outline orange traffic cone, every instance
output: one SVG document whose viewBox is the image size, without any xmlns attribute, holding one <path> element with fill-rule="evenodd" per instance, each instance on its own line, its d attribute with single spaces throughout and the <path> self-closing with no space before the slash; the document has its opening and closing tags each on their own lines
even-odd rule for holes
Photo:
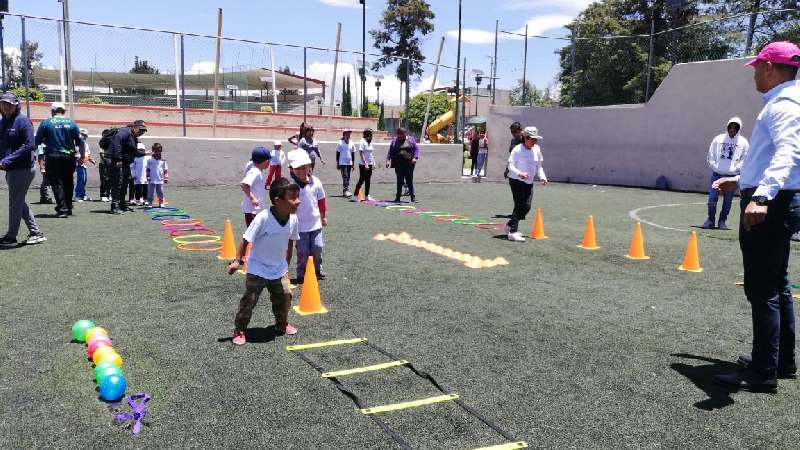
<svg viewBox="0 0 800 450">
<path fill-rule="evenodd" d="M 224 229 L 222 247 L 218 256 L 218 259 L 223 260 L 231 260 L 235 259 L 236 255 L 236 251 L 232 227 L 230 220 L 226 219 Z"/>
<path fill-rule="evenodd" d="M 541 208 L 537 208 L 535 215 L 534 226 L 531 232 L 530 237 L 535 240 L 548 239 L 548 238 L 544 233 L 543 217 L 541 212 Z"/>
<path fill-rule="evenodd" d="M 577 247 L 587 250 L 594 250 L 599 249 L 596 242 L 595 230 L 593 221 L 593 217 L 590 215 L 588 217 L 582 243 Z"/>
<path fill-rule="evenodd" d="M 642 235 L 641 224 L 637 222 L 635 230 L 630 246 L 628 254 L 625 255 L 627 258 L 635 260 L 643 260 L 650 259 L 650 257 L 645 255 L 643 233 Z"/>
<path fill-rule="evenodd" d="M 293 308 L 295 312 L 301 315 L 305 315 L 323 313 L 328 313 L 327 309 L 322 305 L 320 295 L 316 273 L 315 269 L 313 256 L 310 256 L 307 262 L 305 274 L 300 296 L 299 305 Z"/>
<path fill-rule="evenodd" d="M 686 250 L 683 262 L 678 268 L 679 270 L 699 273 L 703 270 L 700 266 L 699 253 L 696 232 L 692 231 Z"/>
</svg>

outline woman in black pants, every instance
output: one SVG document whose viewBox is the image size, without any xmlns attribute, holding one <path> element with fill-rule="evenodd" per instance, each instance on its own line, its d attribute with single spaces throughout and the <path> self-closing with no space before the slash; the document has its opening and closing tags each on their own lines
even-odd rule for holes
<svg viewBox="0 0 800 450">
<path fill-rule="evenodd" d="M 407 186 L 411 198 L 411 202 L 416 202 L 415 192 L 413 182 L 413 175 L 414 169 L 419 157 L 419 149 L 416 143 L 412 137 L 407 137 L 407 131 L 403 128 L 396 129 L 396 136 L 391 143 L 387 155 L 386 168 L 394 167 L 397 178 L 396 196 L 394 201 L 399 203 L 403 185 Z"/>
<path fill-rule="evenodd" d="M 366 128 L 363 132 L 363 137 L 358 145 L 359 153 L 359 178 L 355 188 L 355 196 L 357 199 L 361 188 L 363 184 L 365 188 L 365 200 L 372 200 L 369 194 L 371 178 L 375 165 L 374 154 L 374 147 L 371 143 L 373 136 L 371 128 Z"/>
</svg>

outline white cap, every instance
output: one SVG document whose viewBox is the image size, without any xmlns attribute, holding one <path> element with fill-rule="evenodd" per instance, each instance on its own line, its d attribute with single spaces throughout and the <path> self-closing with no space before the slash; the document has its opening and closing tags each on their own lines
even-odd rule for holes
<svg viewBox="0 0 800 450">
<path fill-rule="evenodd" d="M 66 107 L 64 103 L 60 102 L 54 102 L 52 103 L 51 104 L 51 111 L 56 111 L 57 109 L 61 109 L 65 111 L 66 111 Z"/>
<path fill-rule="evenodd" d="M 88 133 L 87 129 L 83 128 L 79 128 L 81 129 L 79 131 L 81 135 L 88 135 Z"/>
<path fill-rule="evenodd" d="M 523 136 L 538 139 L 542 139 L 542 137 L 539 133 L 538 128 L 533 126 L 529 126 L 531 127 L 525 127 L 523 131 Z"/>
<path fill-rule="evenodd" d="M 307 165 L 311 165 L 312 162 L 308 154 L 305 150 L 301 149 L 297 149 L 289 152 L 287 156 L 289 162 L 290 168 L 298 168 Z"/>
<path fill-rule="evenodd" d="M 278 140 L 275 140 L 273 143 L 274 146 L 282 146 L 282 141 Z"/>
</svg>

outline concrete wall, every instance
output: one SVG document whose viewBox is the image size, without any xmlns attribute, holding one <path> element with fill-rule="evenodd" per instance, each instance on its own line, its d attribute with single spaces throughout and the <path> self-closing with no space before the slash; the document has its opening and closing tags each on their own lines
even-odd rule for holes
<svg viewBox="0 0 800 450">
<path fill-rule="evenodd" d="M 755 89 L 752 69 L 744 66 L 746 59 L 676 64 L 647 104 L 584 108 L 530 108 L 494 106 L 488 119 L 490 146 L 489 178 L 501 179 L 510 140 L 509 125 L 516 120 L 525 126 L 537 126 L 543 138 L 540 143 L 544 156 L 546 172 L 550 180 L 649 187 L 654 187 L 659 175 L 667 176 L 672 189 L 702 191 L 708 190 L 710 172 L 705 161 L 709 144 L 715 135 L 725 132 L 727 120 L 733 116 L 741 117 L 744 123 L 742 134 L 749 138 L 756 117 L 762 106 L 761 96 Z"/>
<path fill-rule="evenodd" d="M 164 157 L 168 163 L 170 171 L 170 185 L 184 186 L 237 185 L 241 180 L 244 166 L 249 159 L 252 148 L 264 141 L 241 139 L 216 139 L 161 137 L 157 138 L 145 137 L 142 141 L 148 148 L 155 142 L 160 142 L 164 147 Z M 461 156 L 460 145 L 420 144 L 420 160 L 415 171 L 415 182 L 452 182 L 460 180 Z M 323 142 L 319 148 L 327 165 L 317 163 L 315 174 L 327 185 L 341 186 L 341 176 L 335 165 L 335 142 Z M 393 169 L 386 169 L 384 165 L 388 144 L 376 144 L 376 158 L 381 167 L 373 173 L 372 181 L 376 183 L 389 182 L 394 183 L 396 179 Z M 89 187 L 96 187 L 99 183 L 99 174 L 97 168 L 90 166 L 89 173 Z M 351 177 L 351 190 L 353 190 L 358 177 L 357 167 Z M 89 137 L 89 143 L 96 153 L 98 137 Z M 284 149 L 290 150 L 295 147 L 284 141 Z M 331 194 L 337 195 L 341 190 L 331 188 Z M 0 186 L 5 187 L 4 177 L 0 177 Z M 39 178 L 38 174 L 33 184 L 38 186 Z M 284 165 L 284 176 L 289 176 Z"/>
</svg>

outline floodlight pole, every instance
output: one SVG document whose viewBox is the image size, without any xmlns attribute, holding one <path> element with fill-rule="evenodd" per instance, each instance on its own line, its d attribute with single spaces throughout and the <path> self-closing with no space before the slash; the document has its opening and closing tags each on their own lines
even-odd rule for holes
<svg viewBox="0 0 800 450">
<path fill-rule="evenodd" d="M 457 57 L 455 88 L 456 101 L 455 106 L 455 126 L 454 139 L 456 144 L 462 141 L 459 138 L 459 131 L 461 126 L 460 121 L 459 109 L 460 87 L 460 74 L 461 70 L 460 66 L 461 60 L 461 50 L 462 28 L 462 0 L 458 0 L 458 34 Z"/>
<path fill-rule="evenodd" d="M 571 38 L 572 42 L 571 49 L 571 72 L 570 95 L 570 101 L 569 106 L 572 107 L 574 106 L 574 100 L 576 89 L 576 82 L 575 77 L 576 69 L 575 65 L 576 55 L 576 33 L 574 28 L 572 29 Z"/>
<path fill-rule="evenodd" d="M 444 35 L 440 40 L 440 44 L 437 57 L 437 62 L 435 67 L 433 79 L 431 85 L 426 103 L 426 107 L 422 129 L 420 138 L 423 139 L 427 134 L 427 128 L 428 124 L 429 116 L 433 93 L 437 79 L 439 67 L 441 60 L 441 56 L 445 39 Z"/>
<path fill-rule="evenodd" d="M 218 8 L 218 23 L 216 41 L 216 56 L 215 60 L 214 83 L 213 111 L 212 116 L 212 137 L 216 137 L 217 120 L 219 76 L 219 71 L 221 52 L 222 16 L 223 12 L 222 8 Z"/>
<path fill-rule="evenodd" d="M 645 103 L 649 100 L 651 91 L 653 58 L 654 40 L 655 17 L 652 5 L 651 7 L 651 23 L 649 41 L 649 49 L 647 67 L 646 88 L 644 101 Z"/>
<path fill-rule="evenodd" d="M 499 24 L 499 20 L 496 20 L 495 38 L 494 47 L 493 65 L 491 73 L 492 79 L 491 78 L 492 87 L 492 91 L 491 102 L 493 106 L 495 104 L 496 90 L 497 61 L 498 44 Z"/>
<path fill-rule="evenodd" d="M 528 25 L 527 22 L 525 27 L 524 48 L 523 68 L 522 89 L 522 98 L 521 100 L 523 105 L 525 105 L 527 98 L 527 92 L 526 73 L 527 65 L 528 43 Z"/>
</svg>

